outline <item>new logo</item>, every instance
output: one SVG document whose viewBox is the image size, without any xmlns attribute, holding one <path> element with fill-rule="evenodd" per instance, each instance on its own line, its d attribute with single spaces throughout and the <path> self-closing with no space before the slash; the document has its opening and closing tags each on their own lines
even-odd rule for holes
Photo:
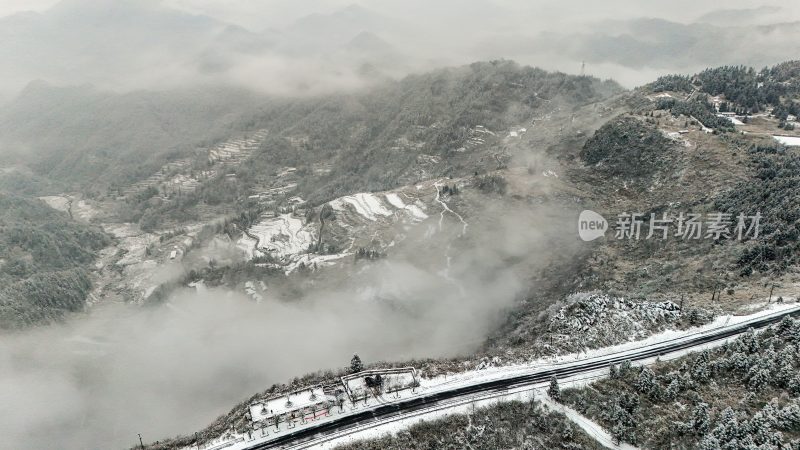
<svg viewBox="0 0 800 450">
<path fill-rule="evenodd" d="M 605 234 L 609 227 L 605 218 L 596 212 L 589 210 L 585 210 L 580 213 L 578 224 L 578 233 L 580 238 L 584 241 L 592 241 L 605 235 Z"/>
</svg>

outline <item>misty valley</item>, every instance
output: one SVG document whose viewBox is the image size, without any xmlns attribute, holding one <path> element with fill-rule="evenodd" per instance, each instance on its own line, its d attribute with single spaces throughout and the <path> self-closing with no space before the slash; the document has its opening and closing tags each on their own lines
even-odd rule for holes
<svg viewBox="0 0 800 450">
<path fill-rule="evenodd" d="M 628 0 L 570 5 L 547 1 L 398 2 L 153 0 L 39 0 L 0 2 L 0 299 L 0 449 L 254 449 L 800 449 L 800 60 L 800 12 L 781 2 L 639 4 Z"/>
</svg>

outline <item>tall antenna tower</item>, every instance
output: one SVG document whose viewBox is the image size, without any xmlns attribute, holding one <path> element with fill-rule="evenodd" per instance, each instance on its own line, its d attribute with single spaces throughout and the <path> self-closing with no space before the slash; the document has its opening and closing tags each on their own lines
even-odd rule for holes
<svg viewBox="0 0 800 450">
<path fill-rule="evenodd" d="M 581 77 L 585 76 L 585 61 L 582 61 L 581 68 L 581 74 L 580 72 Z"/>
</svg>

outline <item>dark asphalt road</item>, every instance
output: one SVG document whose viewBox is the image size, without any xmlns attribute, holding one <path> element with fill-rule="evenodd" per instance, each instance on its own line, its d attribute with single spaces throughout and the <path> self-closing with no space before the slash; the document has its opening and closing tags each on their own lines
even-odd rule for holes
<svg viewBox="0 0 800 450">
<path fill-rule="evenodd" d="M 605 357 L 591 360 L 583 364 L 576 364 L 564 367 L 549 368 L 523 375 L 514 376 L 503 379 L 480 382 L 473 385 L 457 387 L 451 390 L 412 398 L 385 405 L 381 405 L 331 421 L 307 427 L 297 431 L 279 436 L 271 440 L 252 445 L 248 450 L 279 448 L 289 445 L 294 446 L 326 434 L 342 431 L 421 410 L 442 402 L 481 393 L 501 392 L 516 387 L 535 384 L 548 380 L 553 375 L 560 378 L 591 371 L 628 360 L 638 361 L 665 354 L 694 347 L 740 334 L 751 328 L 762 328 L 778 322 L 786 315 L 799 316 L 800 311 L 791 311 L 784 314 L 724 328 L 716 333 L 704 334 L 691 339 L 677 338 L 673 344 L 663 342 L 637 352 L 618 355 L 612 354 Z"/>
</svg>

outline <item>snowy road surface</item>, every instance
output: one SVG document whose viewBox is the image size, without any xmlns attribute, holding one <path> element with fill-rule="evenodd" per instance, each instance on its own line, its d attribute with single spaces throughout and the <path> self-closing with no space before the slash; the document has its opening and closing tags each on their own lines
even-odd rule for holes
<svg viewBox="0 0 800 450">
<path fill-rule="evenodd" d="M 534 391 L 546 389 L 550 377 L 555 375 L 562 387 L 584 384 L 606 376 L 609 365 L 631 360 L 634 365 L 652 364 L 656 361 L 678 358 L 690 352 L 718 346 L 751 328 L 761 328 L 777 323 L 786 315 L 800 316 L 800 306 L 796 302 L 789 304 L 771 305 L 768 309 L 745 316 L 722 316 L 712 323 L 695 329 L 679 332 L 671 331 L 655 335 L 644 341 L 628 343 L 586 353 L 542 360 L 530 364 L 507 366 L 471 371 L 449 377 L 424 380 L 421 387 L 414 392 L 407 392 L 397 398 L 379 398 L 307 423 L 282 430 L 270 431 L 264 428 L 259 436 L 257 432 L 228 437 L 229 441 L 215 443 L 228 449 L 307 448 L 324 448 L 356 438 L 363 439 L 394 431 L 424 418 L 429 419 L 443 415 L 466 411 L 474 405 L 494 401 L 530 398 Z M 592 433 L 605 446 L 604 433 Z M 593 427 L 592 423 L 584 423 L 588 427 Z"/>
</svg>

